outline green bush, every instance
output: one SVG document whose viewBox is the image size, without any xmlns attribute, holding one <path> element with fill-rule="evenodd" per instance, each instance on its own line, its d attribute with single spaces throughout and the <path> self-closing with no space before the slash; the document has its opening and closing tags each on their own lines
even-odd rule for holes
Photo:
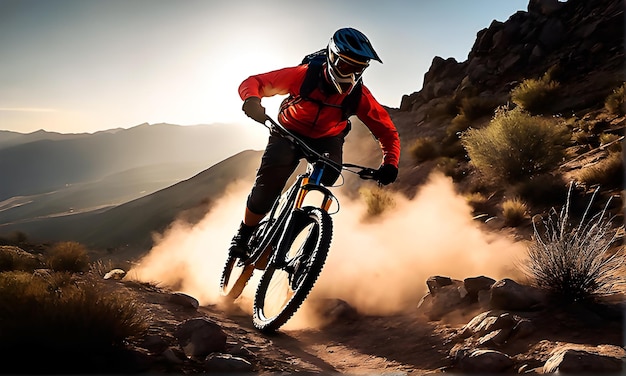
<svg viewBox="0 0 626 376">
<path fill-rule="evenodd" d="M 527 79 L 523 81 L 511 91 L 511 101 L 531 113 L 536 114 L 546 110 L 547 109 L 559 87 L 559 83 L 550 79 L 550 73 L 547 73 L 539 79 Z"/>
<path fill-rule="evenodd" d="M 624 115 L 626 112 L 626 108 L 624 102 L 624 98 L 626 95 L 626 82 L 619 87 L 619 88 L 614 90 L 605 100 L 605 109 L 611 113 L 615 114 Z"/>
<path fill-rule="evenodd" d="M 55 244 L 50 251 L 47 257 L 47 263 L 50 268 L 56 271 L 61 271 L 78 272 L 87 271 L 89 268 L 89 258 L 87 250 L 82 244 L 75 242 L 60 242 L 62 243 Z"/>
<path fill-rule="evenodd" d="M 549 212 L 548 219 L 543 221 L 542 231 L 534 222 L 534 240 L 528 248 L 528 258 L 522 266 L 523 270 L 535 285 L 550 292 L 558 301 L 570 302 L 581 301 L 593 301 L 599 297 L 623 291 L 626 284 L 626 277 L 623 269 L 626 259 L 623 247 L 615 251 L 613 246 L 617 243 L 619 230 L 623 230 L 623 226 L 617 228 L 613 225 L 614 219 L 607 215 L 608 202 L 603 211 L 588 219 L 590 204 L 577 225 L 571 223 L 569 216 L 569 196 L 568 201 L 559 214 L 554 209 Z"/>
<path fill-rule="evenodd" d="M 462 134 L 461 141 L 467 152 L 473 165 L 487 178 L 498 182 L 513 183 L 527 180 L 539 174 L 548 172 L 556 168 L 563 159 L 565 147 L 570 138 L 568 128 L 550 119 L 532 116 L 517 106 L 514 110 L 502 109 L 498 110 L 488 126 L 480 129 L 471 128 Z"/>
</svg>

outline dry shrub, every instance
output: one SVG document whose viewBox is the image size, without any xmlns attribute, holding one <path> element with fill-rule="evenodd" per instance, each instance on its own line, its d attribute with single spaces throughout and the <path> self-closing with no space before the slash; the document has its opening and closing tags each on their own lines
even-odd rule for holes
<svg viewBox="0 0 626 376">
<path fill-rule="evenodd" d="M 17 247 L 11 246 L 0 246 L 0 271 L 9 271 L 13 270 L 32 271 L 38 268 L 42 267 L 42 263 L 36 256 Z"/>
<path fill-rule="evenodd" d="M 87 271 L 89 267 L 89 258 L 87 250 L 84 245 L 77 242 L 73 242 L 63 242 L 55 244 L 50 251 L 47 257 L 47 263 L 50 268 L 56 271 L 61 271 L 78 272 Z"/>
<path fill-rule="evenodd" d="M 553 98 L 559 87 L 559 83 L 550 79 L 550 73 L 548 72 L 539 79 L 527 79 L 523 81 L 511 91 L 511 101 L 531 113 L 536 114 L 540 113 L 546 110 L 549 104 L 553 102 Z"/>
<path fill-rule="evenodd" d="M 626 286 L 626 279 L 623 269 L 626 259 L 622 246 L 617 252 L 612 249 L 618 239 L 618 231 L 624 227 L 616 228 L 613 224 L 615 219 L 607 215 L 608 202 L 601 212 L 587 219 L 591 205 L 597 191 L 596 190 L 578 225 L 574 225 L 570 222 L 569 213 L 570 196 L 559 214 L 552 208 L 547 219 L 543 221 L 543 232 L 541 233 L 537 223 L 533 223 L 534 229 L 534 242 L 528 247 L 528 259 L 522 266 L 523 271 L 530 277 L 533 284 L 551 293 L 557 300 L 566 302 L 585 301 L 593 301 L 600 297 L 623 291 Z"/>
<path fill-rule="evenodd" d="M 620 152 L 610 152 L 608 157 L 591 166 L 582 168 L 577 174 L 577 179 L 582 183 L 588 186 L 599 185 L 606 187 L 622 187 L 624 180 L 624 165 L 622 155 Z"/>
<path fill-rule="evenodd" d="M 539 206 L 550 207 L 558 205 L 566 200 L 568 192 L 567 184 L 562 175 L 558 174 L 547 173 L 534 176 L 530 179 L 519 183 L 513 186 L 512 189 L 519 197 L 532 206 Z"/>
<path fill-rule="evenodd" d="M 67 362 L 67 354 L 72 354 L 76 362 L 86 361 L 89 356 L 102 357 L 108 352 L 122 347 L 129 339 L 136 338 L 146 333 L 147 327 L 145 311 L 131 295 L 118 292 L 105 292 L 99 281 L 88 278 L 78 278 L 69 272 L 55 272 L 34 274 L 18 271 L 0 273 L 0 331 L 3 340 L 0 349 L 4 354 L 22 353 L 25 347 L 36 351 L 39 358 L 45 357 L 48 362 L 44 362 L 47 371 L 67 371 L 74 361 Z M 28 372 L 30 365 L 20 362 L 19 367 L 20 371 Z M 94 371 L 94 363 L 88 371 Z M 11 364 L 4 363 L 11 370 Z"/>
<path fill-rule="evenodd" d="M 374 187 L 362 188 L 359 191 L 360 194 L 367 206 L 367 214 L 372 217 L 379 216 L 385 212 L 395 207 L 396 203 L 392 195 L 387 191 L 379 187 L 375 186 Z"/>
<path fill-rule="evenodd" d="M 437 157 L 439 153 L 438 146 L 435 140 L 431 137 L 421 137 L 416 139 L 409 147 L 409 152 L 413 157 L 416 163 L 425 162 L 423 161 L 431 160 Z"/>
<path fill-rule="evenodd" d="M 500 101 L 495 98 L 478 96 L 471 97 L 466 97 L 461 100 L 460 109 L 460 114 L 468 121 L 472 121 L 480 118 L 484 116 L 493 116 L 495 109 L 500 105 L 501 105 Z"/>
<path fill-rule="evenodd" d="M 626 82 L 618 88 L 613 91 L 605 100 L 604 106 L 606 110 L 613 114 L 617 114 L 622 115 L 626 114 L 626 107 L 624 101 L 626 94 Z"/>
<path fill-rule="evenodd" d="M 505 225 L 512 227 L 517 227 L 527 218 L 528 214 L 528 205 L 518 197 L 513 198 L 504 200 L 502 203 L 502 211 Z"/>
<path fill-rule="evenodd" d="M 502 107 L 498 110 L 488 126 L 480 129 L 471 128 L 462 134 L 461 141 L 467 151 L 472 163 L 486 178 L 497 182 L 514 183 L 530 179 L 534 176 L 554 170 L 563 159 L 566 143 L 571 139 L 567 127 L 550 119 L 532 116 L 517 106 L 512 111 Z"/>
<path fill-rule="evenodd" d="M 599 135 L 599 141 L 601 146 L 607 148 L 608 151 L 618 152 L 622 151 L 622 146 L 621 142 L 622 136 L 610 133 L 603 133 Z"/>
</svg>

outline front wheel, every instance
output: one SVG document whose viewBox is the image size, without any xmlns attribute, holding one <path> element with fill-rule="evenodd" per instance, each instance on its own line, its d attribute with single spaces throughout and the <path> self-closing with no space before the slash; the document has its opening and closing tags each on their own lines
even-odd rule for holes
<svg viewBox="0 0 626 376">
<path fill-rule="evenodd" d="M 273 332 L 288 321 L 297 310 L 306 298 L 316 281 L 323 268 L 330 246 L 332 235 L 332 221 L 328 213 L 318 208 L 305 206 L 292 223 L 293 229 L 288 239 L 283 239 L 277 258 L 270 263 L 261 278 L 255 294 L 253 320 L 255 327 L 264 332 Z"/>
</svg>

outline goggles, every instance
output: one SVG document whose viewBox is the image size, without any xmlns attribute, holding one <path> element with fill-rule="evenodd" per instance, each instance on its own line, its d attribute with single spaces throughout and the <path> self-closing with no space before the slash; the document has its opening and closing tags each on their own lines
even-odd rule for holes
<svg viewBox="0 0 626 376">
<path fill-rule="evenodd" d="M 347 77 L 351 75 L 360 76 L 369 65 L 368 61 L 365 63 L 357 61 L 341 55 L 332 53 L 330 55 L 330 61 L 335 71 L 340 75 L 344 77 Z"/>
</svg>

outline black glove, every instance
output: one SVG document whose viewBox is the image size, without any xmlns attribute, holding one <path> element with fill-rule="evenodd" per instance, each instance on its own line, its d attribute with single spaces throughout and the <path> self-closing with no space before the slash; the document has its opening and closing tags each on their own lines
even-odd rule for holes
<svg viewBox="0 0 626 376">
<path fill-rule="evenodd" d="M 383 165 L 375 172 L 374 177 L 380 184 L 385 185 L 392 183 L 396 180 L 398 173 L 398 168 L 392 165 Z"/>
<path fill-rule="evenodd" d="M 247 116 L 260 123 L 265 123 L 267 116 L 264 108 L 261 104 L 261 99 L 258 97 L 247 97 L 244 102 L 242 109 Z"/>
</svg>

